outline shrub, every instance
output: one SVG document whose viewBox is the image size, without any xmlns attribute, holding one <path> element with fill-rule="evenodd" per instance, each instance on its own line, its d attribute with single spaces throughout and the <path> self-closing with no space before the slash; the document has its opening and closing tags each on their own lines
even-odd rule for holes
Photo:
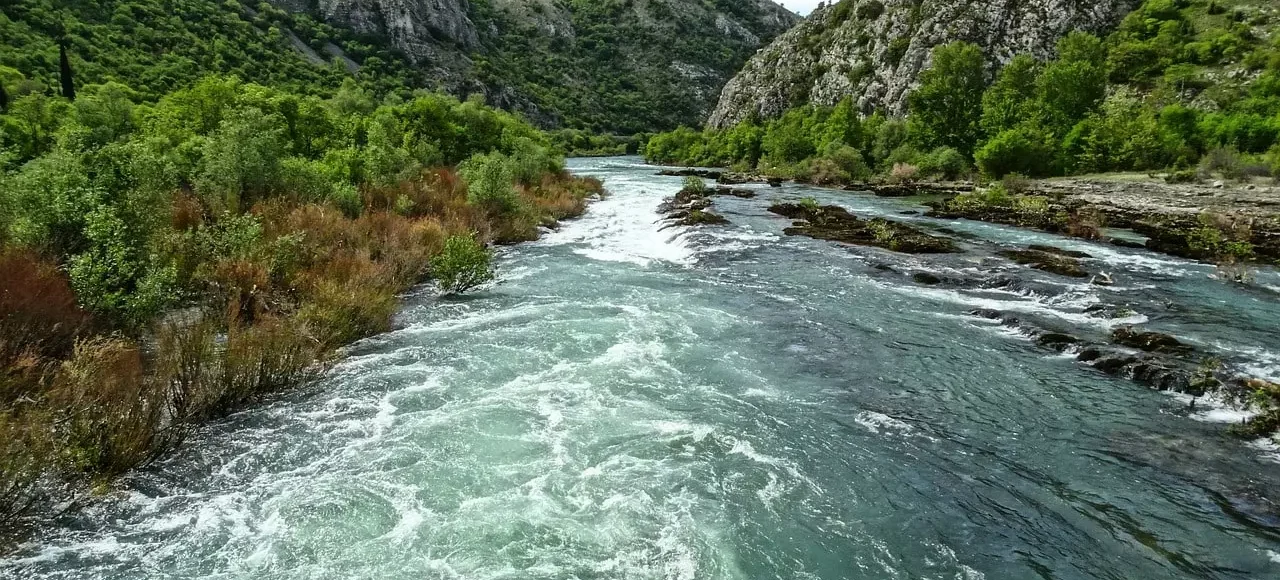
<svg viewBox="0 0 1280 580">
<path fill-rule="evenodd" d="M 896 183 L 913 183 L 920 177 L 920 171 L 917 166 L 905 163 L 895 163 L 891 171 L 889 177 L 890 181 Z"/>
<path fill-rule="evenodd" d="M 121 339 L 100 337 L 86 340 L 76 345 L 73 356 L 63 364 L 48 395 L 51 406 L 56 409 L 64 426 L 60 431 L 63 458 L 71 468 L 90 473 L 119 474 L 149 459 L 155 450 L 166 408 L 162 386 L 144 376 L 140 349 L 132 343 Z"/>
<path fill-rule="evenodd" d="M 850 175 L 852 179 L 865 180 L 871 176 L 872 170 L 861 152 L 851 146 L 833 143 L 826 148 L 825 156 Z"/>
<path fill-rule="evenodd" d="M 980 170 L 989 177 L 1000 178 L 1011 173 L 1018 173 L 1038 177 L 1048 176 L 1051 172 L 1052 148 L 1046 144 L 1046 140 L 1041 136 L 1025 129 L 1011 129 L 1003 132 L 990 140 L 975 153 L 975 159 Z"/>
<path fill-rule="evenodd" d="M 51 422 L 48 418 L 33 411 L 21 413 L 15 410 L 0 411 L 0 543 L 17 539 L 8 535 L 19 532 L 17 521 L 41 496 L 39 481 L 42 476 L 53 468 L 51 458 L 53 446 L 43 426 Z"/>
<path fill-rule="evenodd" d="M 321 367 L 316 363 L 326 351 L 302 325 L 275 318 L 262 320 L 255 325 L 231 329 L 227 334 L 216 395 L 207 405 L 212 414 L 221 414 L 237 408 L 253 398 L 299 384 L 316 376 Z"/>
<path fill-rule="evenodd" d="M 955 180 L 969 171 L 969 163 L 966 157 L 956 149 L 949 147 L 941 147 L 922 157 L 919 165 L 921 173 L 928 176 L 936 176 L 948 180 Z"/>
<path fill-rule="evenodd" d="M 805 176 L 804 181 L 817 185 L 828 186 L 849 183 L 852 179 L 850 174 L 842 168 L 834 161 L 828 158 L 823 157 L 809 160 L 803 169 Z"/>
<path fill-rule="evenodd" d="M 858 6 L 855 12 L 858 19 L 866 21 L 873 20 L 880 17 L 885 12 L 885 6 L 880 0 L 871 0 Z M 842 5 L 847 3 L 846 1 Z"/>
<path fill-rule="evenodd" d="M 55 265 L 42 261 L 31 253 L 11 249 L 0 252 L 0 325 L 0 369 L 9 369 L 20 357 L 62 358 L 70 354 L 79 335 L 89 327 L 90 321 L 88 314 L 79 307 L 68 281 Z M 0 401 L 9 402 L 14 400 L 0 392 Z"/>
<path fill-rule="evenodd" d="M 706 191 L 707 187 L 705 182 L 702 177 L 690 175 L 685 177 L 682 190 L 685 191 L 695 193 L 702 193 Z"/>
<path fill-rule="evenodd" d="M 432 261 L 431 272 L 445 294 L 460 294 L 492 281 L 495 277 L 492 265 L 492 253 L 479 243 L 474 236 L 456 235 L 447 239 L 443 251 Z"/>
<path fill-rule="evenodd" d="M 1202 158 L 1199 165 L 1199 172 L 1205 176 L 1211 176 L 1215 173 L 1219 173 L 1228 178 L 1239 174 L 1243 163 L 1239 154 L 1234 148 L 1218 147 L 1207 152 Z"/>
<path fill-rule="evenodd" d="M 1004 176 L 1001 180 L 1001 186 L 1011 195 L 1019 196 L 1024 195 L 1030 191 L 1032 187 L 1032 182 L 1026 176 L 1016 173 L 1011 173 Z"/>
<path fill-rule="evenodd" d="M 459 174 L 467 184 L 467 200 L 471 205 L 481 208 L 493 215 L 502 215 L 516 210 L 518 206 L 518 198 L 514 187 L 515 177 L 512 166 L 508 158 L 500 153 L 477 154 L 459 166 Z"/>
</svg>

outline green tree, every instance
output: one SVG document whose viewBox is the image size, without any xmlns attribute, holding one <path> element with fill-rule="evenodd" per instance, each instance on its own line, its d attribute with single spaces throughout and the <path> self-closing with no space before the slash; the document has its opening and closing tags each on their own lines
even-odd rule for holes
<svg viewBox="0 0 1280 580">
<path fill-rule="evenodd" d="M 979 138 L 983 94 L 986 88 L 985 60 L 980 48 L 972 43 L 956 42 L 933 49 L 932 66 L 921 74 L 920 85 L 908 98 L 913 138 L 928 148 L 950 146 L 967 154 L 972 152 Z"/>
<path fill-rule="evenodd" d="M 1089 34 L 1076 31 L 1063 38 L 1058 44 L 1059 58 L 1045 66 L 1036 83 L 1038 101 L 1046 122 L 1059 135 L 1063 135 L 1073 126 L 1100 105 L 1106 95 L 1107 75 L 1105 63 L 1106 49 L 1101 40 Z"/>
<path fill-rule="evenodd" d="M 467 184 L 467 199 L 469 204 L 479 207 L 494 215 L 504 215 L 515 211 L 518 207 L 519 200 L 514 188 L 515 176 L 510 159 L 501 153 L 496 152 L 475 155 L 459 166 L 459 174 Z"/>
<path fill-rule="evenodd" d="M 996 80 L 983 94 L 981 128 L 988 135 L 993 136 L 1027 121 L 1032 115 L 1033 105 L 1036 94 L 1036 79 L 1040 72 L 1041 64 L 1028 54 L 1019 54 L 1002 68 Z"/>
<path fill-rule="evenodd" d="M 219 210 L 238 213 L 247 209 L 257 200 L 266 197 L 278 182 L 281 161 L 286 155 L 283 122 L 279 116 L 267 114 L 256 108 L 243 108 L 230 113 L 205 143 L 196 184 L 197 190 L 210 206 Z"/>
</svg>

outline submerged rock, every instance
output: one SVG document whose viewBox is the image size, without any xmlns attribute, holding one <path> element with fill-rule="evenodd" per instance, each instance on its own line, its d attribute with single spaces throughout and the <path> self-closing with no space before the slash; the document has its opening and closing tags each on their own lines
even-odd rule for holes
<svg viewBox="0 0 1280 580">
<path fill-rule="evenodd" d="M 1072 258 L 1081 259 L 1086 259 L 1094 257 L 1087 253 L 1079 251 L 1067 250 L 1053 246 L 1033 244 L 1027 247 L 1029 250 L 1055 254 Z"/>
<path fill-rule="evenodd" d="M 822 206 L 786 203 L 772 205 L 768 211 L 797 221 L 794 226 L 785 230 L 786 235 L 796 235 L 857 245 L 872 246 L 899 252 L 915 254 L 934 253 L 951 253 L 959 251 L 951 240 L 927 234 L 915 227 L 898 222 L 879 218 L 867 220 L 860 219 L 839 206 Z"/>
<path fill-rule="evenodd" d="M 912 278 L 916 283 L 927 285 L 936 285 L 942 283 L 943 280 L 939 277 L 933 274 L 925 272 L 920 272 L 913 275 Z"/>
<path fill-rule="evenodd" d="M 1155 332 L 1145 332 L 1132 327 L 1121 327 L 1113 331 L 1112 339 L 1118 344 L 1149 352 L 1177 353 L 1182 354 L 1188 353 L 1194 349 L 1169 335 Z"/>
<path fill-rule="evenodd" d="M 713 195 L 730 196 L 745 199 L 752 199 L 758 195 L 750 190 L 737 188 L 723 187 L 719 187 L 714 190 Z"/>
<path fill-rule="evenodd" d="M 1089 273 L 1085 270 L 1077 259 L 1064 255 L 1033 249 L 1026 250 L 1008 250 L 999 252 L 998 255 L 1005 257 L 1019 264 L 1026 265 L 1039 270 L 1070 277 L 1079 278 L 1089 277 Z"/>
</svg>

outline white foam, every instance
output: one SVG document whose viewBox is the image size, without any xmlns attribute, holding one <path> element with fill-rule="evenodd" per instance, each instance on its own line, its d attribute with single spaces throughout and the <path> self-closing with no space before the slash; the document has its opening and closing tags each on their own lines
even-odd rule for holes
<svg viewBox="0 0 1280 580">
<path fill-rule="evenodd" d="M 1275 463 L 1280 463 L 1280 439 L 1272 437 L 1265 437 L 1250 442 L 1246 445 L 1260 452 L 1260 457 L 1267 461 Z"/>
<path fill-rule="evenodd" d="M 1257 410 L 1242 408 L 1234 403 L 1221 398 L 1220 394 L 1214 393 L 1199 397 L 1183 393 L 1168 392 L 1170 396 L 1184 404 L 1190 406 L 1193 402 L 1197 410 L 1189 415 L 1191 419 L 1202 422 L 1211 423 L 1234 424 L 1242 423 L 1259 415 Z"/>
<path fill-rule="evenodd" d="M 1112 319 L 1101 319 L 1092 317 L 1081 311 L 1077 312 L 1053 307 L 1051 300 L 1047 301 L 1032 293 L 1027 300 L 1002 300 L 970 295 L 956 290 L 920 287 L 890 284 L 873 279 L 871 283 L 888 291 L 952 303 L 977 309 L 987 309 L 1005 312 L 1017 312 L 1029 314 L 1047 315 L 1074 323 L 1081 326 L 1089 326 L 1107 329 L 1119 326 L 1143 324 L 1149 320 L 1144 314 L 1135 314 L 1128 317 Z M 1089 299 L 1069 298 L 1062 301 L 1069 307 L 1077 307 L 1082 303 L 1091 303 Z"/>
<path fill-rule="evenodd" d="M 692 263 L 694 255 L 681 235 L 685 231 L 681 228 L 662 229 L 656 209 L 662 196 L 676 192 L 646 192 L 628 191 L 637 188 L 648 188 L 648 184 L 631 184 L 624 181 L 607 183 L 607 188 L 622 190 L 613 195 L 592 204 L 589 211 L 582 217 L 549 234 L 536 244 L 550 246 L 572 246 L 573 252 L 593 260 L 649 266 L 656 261 L 683 265 Z"/>
</svg>

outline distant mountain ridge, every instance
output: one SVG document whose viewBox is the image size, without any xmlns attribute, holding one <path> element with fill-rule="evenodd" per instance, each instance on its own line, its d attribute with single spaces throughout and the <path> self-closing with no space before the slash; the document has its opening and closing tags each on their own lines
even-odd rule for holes
<svg viewBox="0 0 1280 580">
<path fill-rule="evenodd" d="M 598 131 L 627 133 L 669 128 L 677 124 L 700 122 L 709 112 L 722 86 L 756 49 L 796 23 L 799 17 L 769 0 L 598 0 L 270 0 L 275 5 L 290 12 L 307 14 L 365 37 L 383 39 L 445 88 L 455 93 L 482 92 L 492 104 L 523 112 L 543 126 L 568 126 Z"/>
<path fill-rule="evenodd" d="M 58 45 L 66 43 L 80 85 L 117 81 L 137 90 L 144 100 L 157 98 L 208 74 L 225 74 L 302 93 L 332 95 L 349 76 L 379 96 L 396 93 L 405 98 L 415 89 L 441 89 L 462 97 L 481 94 L 489 104 L 522 113 L 543 128 L 569 127 L 596 133 L 635 134 L 703 122 L 728 78 L 760 47 L 795 24 L 799 17 L 769 0 L 272 0 L 268 2 L 227 0 L 9 0 L 0 4 L 0 82 L 21 94 L 57 85 Z"/>
</svg>

